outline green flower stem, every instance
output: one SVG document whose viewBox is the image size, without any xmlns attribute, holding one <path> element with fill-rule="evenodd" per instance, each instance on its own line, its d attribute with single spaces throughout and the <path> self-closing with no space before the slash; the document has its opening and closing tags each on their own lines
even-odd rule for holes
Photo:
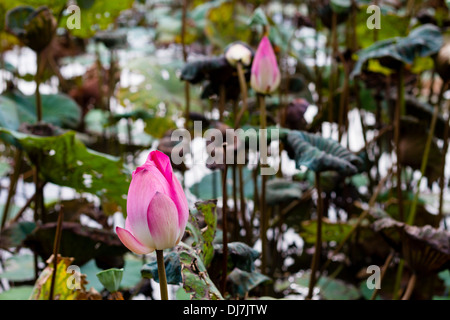
<svg viewBox="0 0 450 320">
<path fill-rule="evenodd" d="M 337 71 L 336 56 L 338 43 L 337 42 L 337 14 L 333 10 L 332 17 L 331 42 L 331 47 L 332 51 L 331 56 L 331 67 L 329 79 L 329 91 L 328 104 L 329 102 L 328 111 L 328 121 L 333 124 L 334 120 L 334 104 L 335 84 L 335 80 L 337 76 L 338 70 Z"/>
<path fill-rule="evenodd" d="M 322 72 L 319 66 L 318 58 L 319 46 L 319 28 L 321 24 L 320 20 L 317 16 L 316 10 L 314 10 L 313 13 L 312 21 L 315 21 L 315 33 L 314 38 L 315 44 L 314 49 L 314 53 L 313 55 L 315 60 L 314 64 L 315 80 L 315 90 L 317 94 L 317 102 L 316 102 L 318 109 L 318 114 L 323 114 L 323 97 L 322 82 L 323 84 L 322 77 Z"/>
<path fill-rule="evenodd" d="M 39 217 L 44 224 L 46 222 L 44 215 L 45 210 L 44 207 L 44 200 L 43 189 L 39 178 L 40 166 L 40 160 L 36 158 L 35 167 L 35 190 L 36 195 L 35 200 L 35 219 Z M 36 51 L 36 60 L 37 68 L 35 76 L 36 90 L 35 89 L 36 106 L 37 122 L 38 124 L 42 122 L 42 102 L 40 92 L 41 72 L 42 74 L 41 65 L 41 53 Z"/>
<path fill-rule="evenodd" d="M 235 128 L 239 128 L 240 126 L 241 119 L 248 107 L 247 98 L 247 85 L 244 73 L 244 70 L 241 62 L 237 62 L 237 65 L 236 65 L 239 82 L 241 95 L 242 103 L 242 107 L 235 119 Z"/>
<path fill-rule="evenodd" d="M 231 165 L 232 171 L 232 187 L 234 212 L 233 213 L 233 238 L 236 242 L 239 237 L 239 228 L 236 226 L 239 226 L 239 222 L 238 201 L 237 199 L 238 195 L 238 182 L 239 184 L 238 177 L 238 165 L 235 163 Z M 234 100 L 233 103 L 233 121 L 235 124 L 236 120 L 237 113 L 238 107 L 238 100 Z"/>
<path fill-rule="evenodd" d="M 398 266 L 395 280 L 394 285 L 394 290 L 392 300 L 397 300 L 398 298 L 398 294 L 400 287 L 402 277 L 403 273 L 404 265 L 404 259 L 400 259 Z"/>
<path fill-rule="evenodd" d="M 405 106 L 404 93 L 404 68 L 402 65 L 398 71 L 397 94 L 397 103 L 395 111 L 395 130 L 394 135 L 396 154 L 397 169 L 396 173 L 397 183 L 397 196 L 398 204 L 399 220 L 403 222 L 404 221 L 403 200 L 402 187 L 402 183 L 401 179 L 402 171 L 400 160 L 399 144 L 400 134 L 400 123 L 401 117 L 404 113 Z"/>
<path fill-rule="evenodd" d="M 183 57 L 183 60 L 186 64 L 187 60 L 187 50 L 186 43 L 187 13 L 188 1 L 190 0 L 185 0 L 183 1 L 182 12 L 182 22 L 181 37 Z M 185 129 L 188 129 L 190 116 L 190 86 L 189 82 L 185 81 L 184 89 L 185 91 Z"/>
<path fill-rule="evenodd" d="M 238 165 L 239 186 L 240 200 L 240 208 L 241 216 L 246 234 L 245 238 L 247 243 L 251 243 L 252 237 L 251 226 L 246 216 L 246 210 L 245 189 L 245 185 L 243 177 L 243 169 L 244 165 Z"/>
<path fill-rule="evenodd" d="M 320 176 L 320 172 L 315 172 L 315 180 L 317 195 L 318 196 L 317 201 L 317 226 L 315 248 L 311 266 L 311 272 L 310 277 L 308 294 L 306 299 L 311 300 L 313 295 L 313 291 L 316 281 L 316 274 L 318 267 L 320 258 L 322 239 L 322 228 L 323 208 L 321 192 Z"/>
<path fill-rule="evenodd" d="M 37 68 L 35 76 L 36 89 L 35 91 L 36 105 L 37 121 L 39 124 L 42 120 L 42 106 L 40 92 L 41 72 L 41 55 L 38 51 L 36 54 L 36 58 Z"/>
<path fill-rule="evenodd" d="M 379 282 L 381 286 L 381 283 L 390 264 L 394 256 L 395 252 L 393 251 L 391 251 L 391 252 L 387 258 L 382 268 Z M 370 300 L 375 300 L 378 293 L 380 289 L 375 288 L 372 295 Z"/>
<path fill-rule="evenodd" d="M 1 230 L 5 227 L 10 206 L 13 195 L 14 196 L 17 184 L 20 174 L 20 168 L 22 164 L 22 150 L 18 149 L 17 149 L 15 153 L 14 162 L 14 171 L 12 176 L 10 180 L 10 184 L 9 188 L 6 202 L 4 207 L 0 230 Z"/>
<path fill-rule="evenodd" d="M 259 209 L 259 201 L 260 203 L 259 197 L 258 178 L 259 163 L 258 162 L 256 168 L 252 171 L 253 189 L 253 195 L 254 209 L 251 216 L 250 221 L 250 222 L 254 221 L 255 217 L 256 217 L 256 213 Z"/>
<path fill-rule="evenodd" d="M 397 160 L 397 194 L 399 215 L 399 219 L 403 222 L 405 218 L 403 210 L 403 200 L 401 180 L 401 166 L 399 156 L 399 147 L 400 125 L 400 118 L 402 114 L 404 114 L 405 105 L 404 94 L 404 66 L 402 65 L 398 72 L 397 95 L 397 103 L 395 117 L 395 144 Z M 400 259 L 398 266 L 396 277 L 394 284 L 393 300 L 397 300 L 404 268 L 404 259 Z M 408 218 L 408 221 L 414 220 L 413 214 L 411 212 L 415 212 L 414 204 L 412 204 L 410 214 Z"/>
<path fill-rule="evenodd" d="M 427 164 L 432 140 L 433 136 L 438 113 L 438 106 L 435 106 L 432 120 L 430 129 L 428 135 L 423 157 L 422 156 L 421 171 L 421 176 L 417 183 L 416 187 L 416 191 L 410 210 L 407 222 L 407 224 L 412 225 L 414 224 L 415 217 L 419 194 L 420 189 L 419 188 L 422 179 L 424 175 Z M 404 265 L 404 261 L 402 258 L 399 263 L 395 282 L 393 299 L 396 300 L 398 297 L 398 293 L 403 273 Z M 412 284 L 412 289 L 415 284 L 415 277 L 414 280 L 414 284 Z M 401 298 L 404 299 L 405 297 Z M 409 289 L 409 283 L 408 286 Z"/>
<path fill-rule="evenodd" d="M 228 212 L 227 203 L 228 199 L 227 190 L 227 165 L 226 161 L 227 155 L 226 148 L 227 146 L 225 142 L 223 145 L 224 167 L 222 175 L 222 193 L 223 197 L 222 214 L 222 222 L 223 244 L 223 249 L 222 272 L 222 281 L 221 285 L 222 295 L 225 295 L 226 288 L 228 260 L 228 225 L 227 216 Z"/>
<path fill-rule="evenodd" d="M 34 174 L 35 195 L 34 200 L 34 218 L 36 221 L 39 220 L 43 223 L 46 223 L 46 220 L 44 204 L 44 198 L 43 189 L 45 182 L 41 181 L 39 177 L 40 167 L 39 159 L 36 159 L 35 163 Z"/>
<path fill-rule="evenodd" d="M 267 178 L 266 175 L 261 175 L 262 185 L 261 185 L 260 208 L 260 234 L 262 247 L 261 260 L 261 273 L 266 275 L 267 243 L 267 229 L 266 198 L 266 182 Z M 260 129 L 265 130 L 267 126 L 266 121 L 266 111 L 265 96 L 258 93 L 258 101 L 260 109 Z M 260 155 L 260 160 L 261 168 L 267 165 L 267 154 Z M 261 147 L 261 141 L 267 141 L 267 135 L 265 131 L 261 131 L 260 134 L 263 135 L 260 141 L 260 149 Z"/>
<path fill-rule="evenodd" d="M 62 226 L 64 213 L 63 210 L 63 206 L 61 205 L 58 217 L 57 224 L 54 241 L 53 252 L 53 269 L 51 281 L 50 291 L 49 296 L 49 300 L 53 300 L 54 296 L 54 290 L 56 278 L 57 269 L 58 261 L 58 255 L 60 247 L 61 238 L 62 232 Z"/>
<path fill-rule="evenodd" d="M 344 134 L 347 130 L 348 118 L 348 98 L 350 86 L 350 71 L 348 67 L 344 63 L 344 81 L 339 103 L 338 127 L 338 141 L 341 142 Z M 343 59 L 343 55 L 339 54 L 340 58 Z M 349 136 L 347 133 L 347 140 Z M 364 130 L 364 126 L 362 129 Z"/>
<path fill-rule="evenodd" d="M 238 216 L 237 195 L 238 175 L 237 169 L 237 165 L 234 163 L 231 167 L 232 170 L 233 184 L 232 190 L 233 194 L 233 204 L 234 208 L 233 217 L 233 225 L 234 223 L 233 231 L 233 235 L 234 241 L 238 241 L 237 240 L 239 236 L 239 230 L 238 226 L 239 226 Z"/>
<path fill-rule="evenodd" d="M 157 261 L 158 271 L 159 282 L 160 286 L 161 300 L 168 300 L 168 292 L 166 275 L 164 259 L 163 250 L 156 250 Z"/>
<path fill-rule="evenodd" d="M 445 172 L 446 156 L 448 149 L 449 144 L 448 141 L 449 136 L 450 118 L 449 109 L 450 103 L 447 102 L 447 118 L 445 122 L 444 134 L 443 136 L 444 144 L 442 150 L 442 165 L 440 174 L 439 185 L 440 190 L 439 199 L 439 209 L 438 214 L 437 225 L 438 227 L 443 217 L 443 201 L 445 185 Z M 445 83 L 444 82 L 441 92 L 445 91 L 445 87 L 450 83 L 449 82 Z M 441 108 L 441 113 L 444 113 L 445 108 Z M 440 106 L 440 100 L 437 105 Z"/>
<path fill-rule="evenodd" d="M 412 294 L 416 283 L 417 277 L 415 273 L 413 273 L 410 278 L 408 282 L 408 284 L 404 295 L 402 298 L 402 300 L 409 300 Z"/>
<path fill-rule="evenodd" d="M 220 84 L 219 91 L 219 121 L 222 122 L 224 121 L 225 104 L 226 98 L 226 89 L 224 84 Z"/>
<path fill-rule="evenodd" d="M 31 204 L 32 203 L 34 203 L 36 195 L 34 192 L 33 196 L 30 197 L 22 208 L 17 212 L 16 216 L 12 219 L 11 218 L 11 223 L 17 223 L 23 214 L 26 210 Z"/>
<path fill-rule="evenodd" d="M 334 257 L 341 251 L 345 244 L 359 227 L 363 221 L 371 211 L 375 204 L 378 196 L 386 182 L 389 178 L 391 174 L 391 170 L 389 170 L 385 177 L 380 180 L 375 190 L 370 199 L 368 204 L 368 208 L 363 211 L 352 228 L 345 236 L 338 245 L 323 265 L 320 271 L 319 275 L 316 280 L 316 283 L 320 279 L 320 275 L 325 271 L 331 262 L 333 257 Z"/>
<path fill-rule="evenodd" d="M 353 93 L 355 98 L 356 106 L 357 109 L 359 114 L 359 119 L 362 131 L 362 135 L 364 143 L 364 148 L 363 146 L 364 151 L 366 154 L 367 159 L 369 159 L 369 167 L 367 177 L 368 175 L 369 183 L 369 190 L 373 190 L 374 188 L 374 179 L 373 179 L 371 174 L 370 173 L 373 166 L 374 166 L 374 161 L 371 161 L 370 158 L 369 147 L 367 137 L 367 127 L 364 121 L 364 113 L 363 109 L 361 105 L 361 100 L 359 96 L 359 85 L 356 81 L 353 85 Z"/>
<path fill-rule="evenodd" d="M 416 188 L 416 192 L 411 206 L 410 211 L 407 222 L 408 224 L 413 225 L 414 223 L 419 195 L 420 189 L 420 184 L 425 173 L 426 168 L 428 163 L 428 161 L 431 145 L 433 138 L 439 109 L 437 105 L 434 108 L 433 115 L 429 131 L 421 164 L 421 176 L 417 182 Z"/>
<path fill-rule="evenodd" d="M 190 113 L 190 86 L 189 82 L 186 81 L 184 86 L 185 94 L 185 129 L 188 129 L 189 127 Z"/>
</svg>

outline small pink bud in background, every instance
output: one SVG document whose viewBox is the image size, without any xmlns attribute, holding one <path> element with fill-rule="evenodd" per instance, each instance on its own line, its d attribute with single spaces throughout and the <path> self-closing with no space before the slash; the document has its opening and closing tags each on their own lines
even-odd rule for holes
<svg viewBox="0 0 450 320">
<path fill-rule="evenodd" d="M 277 63 L 276 57 L 274 51 L 270 42 L 267 36 L 264 36 L 261 41 L 256 51 L 251 70 L 251 76 L 250 83 L 252 88 L 257 92 L 261 94 L 269 94 L 276 90 L 279 86 L 281 79 L 281 75 Z"/>
<path fill-rule="evenodd" d="M 125 228 L 116 227 L 116 233 L 123 244 L 130 250 L 138 254 L 147 254 L 155 250 L 162 250 L 174 247 L 179 243 L 184 234 L 189 214 L 188 203 L 182 187 L 180 183 L 173 172 L 169 157 L 160 151 L 152 151 L 143 165 L 139 167 L 133 172 L 127 199 L 127 217 L 125 223 Z"/>
</svg>

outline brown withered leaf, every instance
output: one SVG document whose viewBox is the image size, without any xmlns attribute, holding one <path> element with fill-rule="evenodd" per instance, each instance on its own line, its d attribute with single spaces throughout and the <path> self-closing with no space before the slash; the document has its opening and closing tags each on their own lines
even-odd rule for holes
<svg viewBox="0 0 450 320">
<path fill-rule="evenodd" d="M 70 257 L 62 257 L 58 254 L 57 259 L 57 266 L 55 278 L 53 300 L 101 300 L 101 295 L 92 288 L 87 292 L 86 287 L 88 283 L 84 274 L 75 274 L 69 267 L 73 266 L 74 259 Z M 54 257 L 52 254 L 46 262 L 47 266 L 40 274 L 34 286 L 30 299 L 33 300 L 45 300 L 49 299 L 52 277 L 54 270 Z"/>
<path fill-rule="evenodd" d="M 389 245 L 395 249 L 405 259 L 412 270 L 419 274 L 427 274 L 439 271 L 449 267 L 450 263 L 450 232 L 443 230 L 437 229 L 427 225 L 421 227 L 408 225 L 397 221 L 391 218 L 386 217 L 375 221 L 373 225 L 375 231 L 380 233 Z"/>
</svg>

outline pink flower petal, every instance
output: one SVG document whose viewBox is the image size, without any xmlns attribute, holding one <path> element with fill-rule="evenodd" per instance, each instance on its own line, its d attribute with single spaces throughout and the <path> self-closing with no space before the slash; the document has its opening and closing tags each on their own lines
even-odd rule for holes
<svg viewBox="0 0 450 320">
<path fill-rule="evenodd" d="M 170 159 L 167 155 L 160 151 L 156 150 L 151 152 L 147 158 L 146 162 L 144 166 L 155 166 L 163 175 L 166 179 L 167 181 L 171 181 L 172 179 L 173 172 L 171 164 Z"/>
<path fill-rule="evenodd" d="M 137 254 L 146 254 L 151 252 L 155 250 L 144 245 L 135 238 L 128 230 L 118 227 L 116 227 L 116 232 L 119 238 L 124 245 L 131 251 Z"/>
<path fill-rule="evenodd" d="M 267 94 L 272 92 L 277 89 L 280 83 L 281 77 L 276 58 L 275 54 L 268 38 L 265 35 L 262 39 L 256 51 L 251 70 L 251 85 L 254 90 L 260 93 Z"/>
<path fill-rule="evenodd" d="M 177 238 L 183 236 L 189 214 L 189 209 L 186 197 L 183 189 L 172 169 L 170 158 L 162 152 L 156 151 L 152 151 L 147 158 L 146 162 L 135 170 L 129 188 L 127 202 L 127 224 L 126 229 L 130 231 L 142 244 L 148 247 L 155 247 L 153 236 L 149 230 L 148 225 L 148 212 L 150 204 L 157 193 L 165 194 L 171 200 L 171 204 L 175 207 L 177 215 L 177 222 L 176 226 L 178 231 Z"/>
<path fill-rule="evenodd" d="M 179 228 L 184 230 L 186 225 L 189 214 L 189 209 L 187 200 L 183 189 L 179 181 L 173 171 L 170 159 L 167 155 L 161 152 L 156 150 L 151 152 L 147 158 L 146 162 L 144 167 L 156 167 L 164 176 L 169 184 L 169 193 L 161 191 L 160 192 L 164 193 L 170 197 L 176 205 L 179 216 Z"/>
<path fill-rule="evenodd" d="M 146 168 L 138 171 L 133 177 L 129 187 L 127 202 L 127 218 L 129 226 L 129 230 L 144 244 L 151 247 L 153 245 L 153 241 L 147 226 L 147 212 L 149 204 L 156 192 L 170 194 L 171 190 L 169 183 L 157 168 L 153 166 L 149 166 Z"/>
<path fill-rule="evenodd" d="M 156 193 L 149 205 L 148 210 L 148 227 L 152 237 L 156 249 L 161 250 L 174 247 L 176 244 L 180 233 L 177 207 L 170 197 L 162 193 Z"/>
<path fill-rule="evenodd" d="M 189 208 L 187 200 L 183 189 L 180 182 L 178 180 L 175 175 L 173 175 L 172 186 L 170 196 L 177 208 L 179 224 L 179 230 L 183 230 L 183 234 L 189 215 Z"/>
</svg>

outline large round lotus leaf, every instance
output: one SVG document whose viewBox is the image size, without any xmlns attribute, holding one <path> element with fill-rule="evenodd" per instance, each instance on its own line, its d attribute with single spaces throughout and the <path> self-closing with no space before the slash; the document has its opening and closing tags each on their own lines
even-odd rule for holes
<svg viewBox="0 0 450 320">
<path fill-rule="evenodd" d="M 242 270 L 236 267 L 228 276 L 228 278 L 232 283 L 233 292 L 239 296 L 243 298 L 248 292 L 262 283 L 272 281 L 269 277 L 257 272 L 247 272 Z"/>
<path fill-rule="evenodd" d="M 357 53 L 358 59 L 351 74 L 352 77 L 359 75 L 361 73 L 363 65 L 368 61 L 372 59 L 382 59 L 385 61 L 389 60 L 395 64 L 400 65 L 400 63 L 408 64 L 412 64 L 415 58 L 429 56 L 438 52 L 442 45 L 443 39 L 439 28 L 430 24 L 426 24 L 412 30 L 407 37 L 396 37 L 379 41 Z"/>
<path fill-rule="evenodd" d="M 14 90 L 5 93 L 0 96 L 0 125 L 8 129 L 17 130 L 22 122 L 33 123 L 37 122 L 36 107 L 36 100 L 35 95 L 23 95 L 20 91 Z M 82 112 L 80 107 L 72 98 L 64 94 L 61 93 L 57 94 L 42 94 L 41 97 L 43 121 L 59 127 L 75 129 L 80 124 L 82 116 Z"/>
<path fill-rule="evenodd" d="M 23 286 L 14 287 L 8 290 L 1 293 L 0 296 L 0 300 L 27 300 L 30 296 L 32 292 L 33 288 L 33 286 L 25 285 Z"/>
<path fill-rule="evenodd" d="M 80 192 L 88 192 L 97 195 L 101 200 L 104 211 L 108 206 L 108 213 L 114 213 L 118 211 L 126 212 L 126 198 L 131 172 L 120 159 L 88 149 L 75 135 L 75 131 L 69 131 L 61 135 L 45 137 L 17 132 L 0 128 L 0 138 L 8 143 L 12 140 L 16 146 L 24 150 L 28 156 L 33 162 L 37 161 L 41 162 L 40 172 L 45 180 L 61 186 L 71 187 Z"/>
<path fill-rule="evenodd" d="M 25 254 L 21 255 L 16 255 L 11 257 L 6 260 L 4 266 L 4 270 L 0 274 L 0 278 L 18 282 L 24 281 L 33 280 L 35 276 L 34 263 L 34 259 L 33 255 L 29 254 Z"/>
<path fill-rule="evenodd" d="M 191 83 L 196 84 L 201 82 L 205 80 L 209 80 L 215 83 L 222 83 L 226 81 L 231 76 L 234 71 L 233 67 L 229 65 L 224 56 L 219 57 L 207 58 L 186 63 L 181 70 L 181 74 L 180 78 Z"/>
<path fill-rule="evenodd" d="M 297 167 L 305 166 L 311 170 L 316 172 L 331 171 L 336 171 L 343 175 L 351 175 L 358 172 L 358 167 L 362 165 L 362 160 L 357 156 L 332 139 L 324 138 L 318 135 L 309 133 L 302 131 L 290 131 L 287 136 L 287 146 L 292 150 Z"/>
<path fill-rule="evenodd" d="M 266 188 L 266 203 L 269 205 L 274 205 L 289 201 L 296 199 L 300 199 L 302 192 L 300 185 L 298 182 L 289 181 L 289 180 L 275 178 L 271 180 L 267 181 Z"/>
</svg>

